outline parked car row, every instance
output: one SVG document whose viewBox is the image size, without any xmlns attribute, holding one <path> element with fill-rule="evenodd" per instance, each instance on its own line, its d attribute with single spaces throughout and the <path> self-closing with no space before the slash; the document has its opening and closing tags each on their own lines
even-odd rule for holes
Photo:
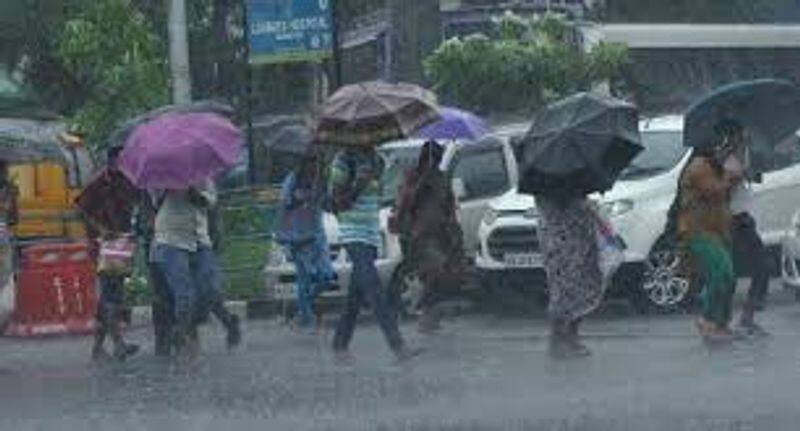
<svg viewBox="0 0 800 431">
<path fill-rule="evenodd" d="M 512 289 L 535 298 L 545 297 L 546 283 L 538 235 L 538 215 L 534 198 L 516 192 L 518 172 L 512 143 L 526 132 L 528 125 L 518 124 L 496 130 L 494 134 L 475 142 L 457 141 L 444 143 L 446 152 L 440 168 L 450 174 L 459 204 L 459 219 L 465 235 L 465 244 L 483 275 L 485 284 L 500 295 L 506 289 Z M 642 121 L 640 127 L 645 148 L 609 192 L 595 196 L 626 244 L 625 263 L 616 276 L 613 293 L 629 297 L 638 308 L 670 310 L 684 305 L 694 297 L 693 285 L 679 272 L 680 256 L 662 235 L 668 209 L 676 195 L 678 179 L 691 154 L 683 144 L 683 118 L 679 116 L 664 116 Z M 800 148 L 796 138 L 770 161 L 761 181 L 753 186 L 755 198 L 755 217 L 761 234 L 774 258 L 776 274 L 780 271 L 787 286 L 800 290 L 800 168 Z M 378 265 L 382 281 L 404 291 L 410 307 L 421 286 L 412 269 L 404 267 L 398 241 L 386 228 L 389 212 L 404 171 L 415 164 L 423 140 L 406 140 L 385 145 L 379 148 L 387 167 L 383 178 L 386 200 L 381 215 L 383 242 Z M 281 297 L 289 296 L 294 280 L 294 269 L 281 250 L 275 247 L 265 270 L 270 290 Z M 326 215 L 325 225 L 341 287 L 346 290 L 349 280 L 349 263 L 337 240 L 335 216 Z"/>
</svg>

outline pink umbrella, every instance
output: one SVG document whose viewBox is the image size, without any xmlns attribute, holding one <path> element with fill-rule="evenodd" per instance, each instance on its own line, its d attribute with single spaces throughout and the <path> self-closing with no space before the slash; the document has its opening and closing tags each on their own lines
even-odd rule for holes
<svg viewBox="0 0 800 431">
<path fill-rule="evenodd" d="M 242 137 L 238 128 L 225 118 L 219 115 L 210 113 L 184 113 L 172 112 L 157 117 L 135 128 L 127 140 L 117 162 L 119 170 L 137 187 L 143 189 L 162 189 L 179 190 L 198 185 L 235 165 L 238 159 L 242 144 Z"/>
</svg>

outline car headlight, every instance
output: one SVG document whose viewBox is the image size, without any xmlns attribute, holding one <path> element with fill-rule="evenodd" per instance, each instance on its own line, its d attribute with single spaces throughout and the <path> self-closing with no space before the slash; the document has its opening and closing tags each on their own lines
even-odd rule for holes
<svg viewBox="0 0 800 431">
<path fill-rule="evenodd" d="M 601 209 L 607 217 L 611 218 L 619 216 L 629 212 L 634 209 L 634 202 L 630 200 L 626 199 L 612 201 L 601 203 Z"/>
<path fill-rule="evenodd" d="M 494 224 L 497 220 L 499 216 L 499 212 L 495 209 L 489 208 L 484 212 L 483 221 L 486 225 L 490 225 Z"/>
</svg>

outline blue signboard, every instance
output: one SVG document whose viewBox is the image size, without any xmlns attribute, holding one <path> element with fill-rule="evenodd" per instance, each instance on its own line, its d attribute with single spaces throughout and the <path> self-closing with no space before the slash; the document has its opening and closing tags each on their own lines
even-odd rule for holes
<svg viewBox="0 0 800 431">
<path fill-rule="evenodd" d="M 332 55 L 332 14 L 333 0 L 247 0 L 247 6 L 250 54 L 250 63 L 278 63 L 298 61 L 319 61 Z"/>
</svg>

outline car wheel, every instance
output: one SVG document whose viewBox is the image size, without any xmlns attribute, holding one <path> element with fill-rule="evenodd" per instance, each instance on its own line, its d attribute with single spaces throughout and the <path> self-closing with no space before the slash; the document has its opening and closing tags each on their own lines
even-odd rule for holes
<svg viewBox="0 0 800 431">
<path fill-rule="evenodd" d="M 684 308 L 691 303 L 693 296 L 691 279 L 681 274 L 681 255 L 673 248 L 666 247 L 653 250 L 644 263 L 641 286 L 641 291 L 648 307 L 656 311 L 676 311 Z"/>
<path fill-rule="evenodd" d="M 401 264 L 395 271 L 393 275 L 390 287 L 390 291 L 393 297 L 395 309 L 401 316 L 417 316 L 421 314 L 419 307 L 424 291 L 424 285 L 414 268 L 406 264 Z"/>
</svg>

